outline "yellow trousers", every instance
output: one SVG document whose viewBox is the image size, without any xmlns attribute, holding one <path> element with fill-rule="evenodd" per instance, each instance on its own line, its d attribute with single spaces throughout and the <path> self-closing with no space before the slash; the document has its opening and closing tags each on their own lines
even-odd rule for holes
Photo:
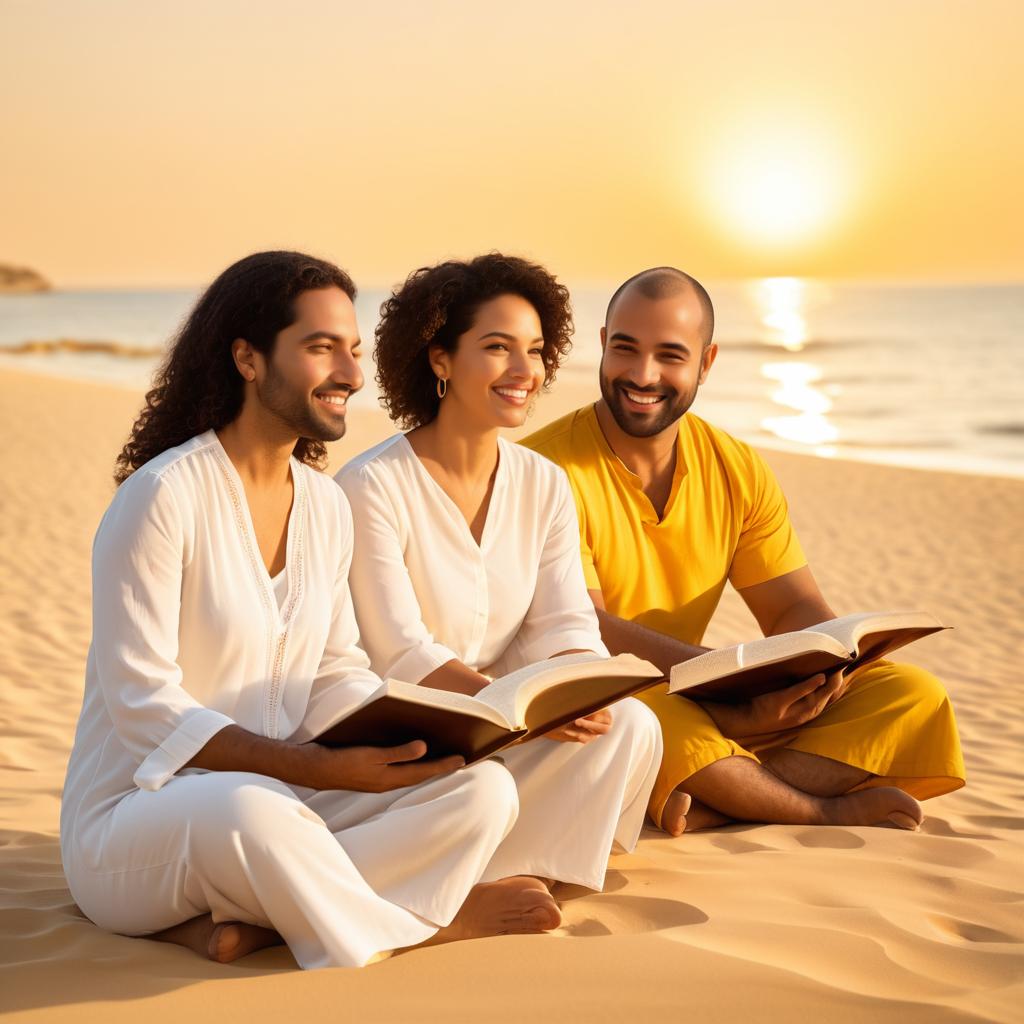
<svg viewBox="0 0 1024 1024">
<path fill-rule="evenodd" d="M 664 751 L 661 768 L 649 804 L 649 815 L 658 824 L 671 792 L 696 772 L 724 757 L 743 756 L 758 761 L 783 747 L 819 755 L 868 771 L 874 776 L 857 788 L 885 785 L 897 786 L 916 798 L 925 799 L 956 790 L 966 783 L 958 732 L 950 700 L 941 682 L 928 672 L 913 665 L 874 662 L 856 672 L 846 693 L 815 719 L 793 730 L 754 737 L 733 739 L 724 736 L 707 713 L 695 702 L 657 690 L 643 692 L 638 697 L 652 708 L 663 727 Z"/>
</svg>

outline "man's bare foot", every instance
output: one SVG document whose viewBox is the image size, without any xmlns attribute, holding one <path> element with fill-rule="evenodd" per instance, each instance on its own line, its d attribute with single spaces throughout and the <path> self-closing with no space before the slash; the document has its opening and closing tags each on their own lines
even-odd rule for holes
<svg viewBox="0 0 1024 1024">
<path fill-rule="evenodd" d="M 662 812 L 661 829 L 673 837 L 677 837 L 683 834 L 688 825 L 687 815 L 690 809 L 692 800 L 690 795 L 676 788 L 670 795 Z"/>
<path fill-rule="evenodd" d="M 823 824 L 846 825 L 870 825 L 893 826 L 903 829 L 917 831 L 923 819 L 923 811 L 919 802 L 902 790 L 895 787 L 874 787 L 823 800 L 826 815 Z"/>
<path fill-rule="evenodd" d="M 705 829 L 718 827 L 736 823 L 734 819 L 694 799 L 687 814 L 687 823 L 686 827 L 688 832 L 693 832 Z"/>
<path fill-rule="evenodd" d="M 147 937 L 153 940 L 166 942 L 183 946 L 210 960 L 221 963 L 228 963 L 265 947 L 283 944 L 282 938 L 276 931 L 258 926 L 240 922 L 226 922 L 214 923 L 211 914 L 206 914 Z"/>
<path fill-rule="evenodd" d="M 214 926 L 207 948 L 209 959 L 222 963 L 228 963 L 261 949 L 284 944 L 280 935 L 274 930 L 242 922 L 223 922 Z"/>
<path fill-rule="evenodd" d="M 440 929 L 424 946 L 466 939 L 506 934 L 531 934 L 549 931 L 558 927 L 561 922 L 561 913 L 549 890 L 540 879 L 530 876 L 514 876 L 494 882 L 481 883 L 473 887 L 457 915 L 450 925 Z"/>
</svg>

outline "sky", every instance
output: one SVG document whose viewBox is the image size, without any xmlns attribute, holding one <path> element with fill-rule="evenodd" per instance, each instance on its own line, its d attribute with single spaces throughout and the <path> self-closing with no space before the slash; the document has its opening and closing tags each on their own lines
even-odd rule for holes
<svg viewBox="0 0 1024 1024">
<path fill-rule="evenodd" d="M 527 255 L 573 283 L 610 283 L 648 265 L 673 264 L 705 278 L 795 275 L 878 280 L 1024 281 L 1024 5 L 1018 0 L 895 0 L 834 3 L 754 0 L 476 3 L 447 0 L 277 3 L 266 0 L 0 0 L 0 262 L 29 265 L 63 287 L 194 286 L 249 251 L 292 247 L 336 260 L 367 288 L 392 285 L 417 266 L 493 249 Z"/>
</svg>

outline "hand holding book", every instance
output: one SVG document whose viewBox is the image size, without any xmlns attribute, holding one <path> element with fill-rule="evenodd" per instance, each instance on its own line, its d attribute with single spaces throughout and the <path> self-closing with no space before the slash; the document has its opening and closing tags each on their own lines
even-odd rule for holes
<svg viewBox="0 0 1024 1024">
<path fill-rule="evenodd" d="M 663 682 L 663 674 L 653 665 L 625 653 L 611 659 L 588 653 L 565 655 L 527 666 L 489 684 L 473 696 L 390 680 L 316 738 L 328 746 L 391 747 L 422 739 L 427 743 L 429 757 L 462 756 L 468 765 L 516 742 L 526 741 L 558 731 L 566 736 L 583 727 L 577 721 L 622 699 Z M 701 701 L 713 716 L 720 715 L 727 735 L 739 736 L 778 731 L 808 721 L 844 692 L 849 671 L 902 646 L 947 627 L 920 611 L 855 614 L 797 631 L 707 652 L 672 669 L 668 691 Z"/>
<path fill-rule="evenodd" d="M 590 742 L 605 734 L 612 728 L 613 716 L 611 711 L 606 709 L 596 711 L 591 714 L 566 723 L 556 729 L 544 734 L 542 738 L 562 742 L 574 742 L 585 744 Z"/>
<path fill-rule="evenodd" d="M 560 656 L 527 666 L 492 682 L 472 696 L 389 679 L 362 703 L 318 736 L 317 742 L 332 746 L 366 745 L 391 746 L 422 738 L 427 742 L 429 758 L 460 755 L 470 764 L 516 742 L 543 736 L 558 730 L 600 732 L 608 728 L 603 716 L 579 726 L 576 722 L 665 678 L 656 667 L 631 655 L 620 655 L 611 659 L 590 653 Z"/>
<path fill-rule="evenodd" d="M 702 701 L 701 705 L 725 737 L 737 739 L 774 733 L 796 728 L 813 720 L 845 693 L 849 685 L 849 676 L 840 669 L 828 675 L 819 673 L 790 686 L 760 695 L 738 704 L 713 701 Z"/>
<path fill-rule="evenodd" d="M 854 668 L 879 658 L 915 640 L 948 628 L 926 612 L 896 611 L 852 614 L 799 630 L 708 652 L 672 668 L 669 690 L 697 700 L 740 703 L 804 683 L 821 674 L 847 673 Z"/>
</svg>

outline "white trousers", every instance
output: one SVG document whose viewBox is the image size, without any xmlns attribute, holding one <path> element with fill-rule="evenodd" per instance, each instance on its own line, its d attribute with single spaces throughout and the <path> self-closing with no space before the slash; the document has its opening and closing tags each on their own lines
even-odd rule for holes
<svg viewBox="0 0 1024 1024">
<path fill-rule="evenodd" d="M 518 792 L 520 809 L 517 821 L 485 870 L 483 882 L 522 873 L 582 885 L 599 891 L 603 887 L 608 858 L 614 842 L 628 851 L 635 847 L 662 758 L 662 735 L 658 720 L 646 705 L 630 697 L 610 707 L 613 719 L 611 731 L 586 744 L 552 741 L 542 737 L 520 747 L 513 747 L 497 754 L 514 777 Z"/>
<path fill-rule="evenodd" d="M 134 791 L 66 842 L 65 870 L 72 894 L 82 911 L 101 928 L 128 935 L 147 935 L 208 912 L 216 921 L 237 920 L 276 929 L 303 968 L 364 965 L 378 953 L 420 943 L 452 920 L 475 883 L 528 873 L 601 890 L 613 842 L 634 848 L 661 759 L 661 731 L 651 710 L 632 698 L 614 706 L 612 731 L 585 745 L 540 739 L 498 754 L 507 767 L 489 760 L 421 785 L 380 794 L 302 789 L 250 773 L 216 772 L 175 776 L 158 791 Z"/>
<path fill-rule="evenodd" d="M 452 920 L 517 817 L 516 787 L 509 773 L 497 763 L 487 762 L 416 786 L 380 794 L 299 790 L 259 774 L 215 772 L 174 777 L 158 791 L 134 791 L 66 843 L 65 872 L 78 907 L 97 925 L 121 934 L 140 935 L 156 932 L 209 911 L 215 921 L 236 920 L 277 929 L 302 968 L 363 965 L 380 952 L 420 943 Z"/>
</svg>

